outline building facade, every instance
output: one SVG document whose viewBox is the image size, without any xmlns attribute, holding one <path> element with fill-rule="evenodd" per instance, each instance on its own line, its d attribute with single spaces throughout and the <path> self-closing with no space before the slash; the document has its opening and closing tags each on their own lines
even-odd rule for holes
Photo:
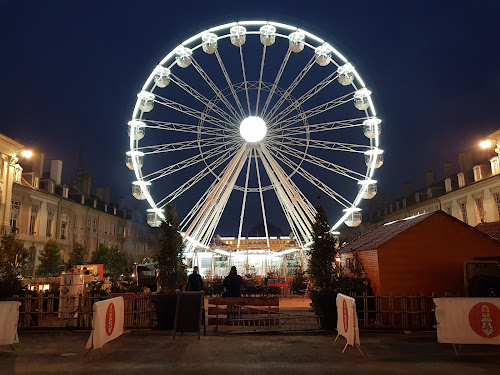
<svg viewBox="0 0 500 375">
<path fill-rule="evenodd" d="M 104 202 L 97 197 L 81 192 L 61 183 L 62 161 L 51 161 L 51 173 L 42 173 L 41 168 L 27 168 L 30 172 L 23 172 L 22 161 L 15 154 L 24 146 L 0 134 L 1 167 L 0 188 L 2 189 L 0 215 L 3 233 L 15 233 L 29 251 L 29 271 L 34 272 L 39 263 L 39 256 L 48 238 L 56 239 L 62 246 L 62 255 L 66 262 L 74 244 L 79 243 L 86 249 L 88 260 L 100 244 L 110 247 L 116 247 L 125 253 L 131 261 L 140 262 L 154 253 L 156 248 L 158 228 L 151 228 L 140 215 L 111 202 Z M 43 165 L 43 153 L 38 159 Z"/>
</svg>

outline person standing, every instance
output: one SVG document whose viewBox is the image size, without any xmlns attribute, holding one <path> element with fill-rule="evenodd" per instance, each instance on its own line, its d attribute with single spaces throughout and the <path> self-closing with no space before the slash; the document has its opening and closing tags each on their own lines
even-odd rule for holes
<svg viewBox="0 0 500 375">
<path fill-rule="evenodd" d="M 193 269 L 193 273 L 188 277 L 188 281 L 186 290 L 189 291 L 203 291 L 203 281 L 200 275 L 199 276 L 199 271 L 197 266 L 196 265 Z"/>
<path fill-rule="evenodd" d="M 223 285 L 226 290 L 226 297 L 241 297 L 241 290 L 240 292 L 242 282 L 242 278 L 241 276 L 237 274 L 237 270 L 235 266 L 232 266 L 229 275 L 224 279 L 223 284 Z"/>
</svg>

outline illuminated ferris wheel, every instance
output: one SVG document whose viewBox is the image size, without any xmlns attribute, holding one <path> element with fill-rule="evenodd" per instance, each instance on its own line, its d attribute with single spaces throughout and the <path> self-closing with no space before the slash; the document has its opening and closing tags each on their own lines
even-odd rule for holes
<svg viewBox="0 0 500 375">
<path fill-rule="evenodd" d="M 226 210 L 238 211 L 238 220 L 232 220 L 239 244 L 246 215 L 251 210 L 262 218 L 269 247 L 268 219 L 278 211 L 285 217 L 299 246 L 306 247 L 310 240 L 310 231 L 316 212 L 313 200 L 315 194 L 321 193 L 323 202 L 328 198 L 329 216 L 336 218 L 330 231 L 335 232 L 342 223 L 352 227 L 361 224 L 360 200 L 374 197 L 377 190 L 373 174 L 383 163 L 383 152 L 379 149 L 380 121 L 377 117 L 370 92 L 354 67 L 331 45 L 307 31 L 280 23 L 261 21 L 243 21 L 217 26 L 193 36 L 171 51 L 150 74 L 139 93 L 129 126 L 130 149 L 127 153 L 127 166 L 136 173 L 132 191 L 135 198 L 147 201 L 151 207 L 148 211 L 148 224 L 158 227 L 164 218 L 164 206 L 178 202 L 187 208 L 179 214 L 187 251 L 209 245 Z M 268 199 L 273 194 L 274 203 Z"/>
</svg>

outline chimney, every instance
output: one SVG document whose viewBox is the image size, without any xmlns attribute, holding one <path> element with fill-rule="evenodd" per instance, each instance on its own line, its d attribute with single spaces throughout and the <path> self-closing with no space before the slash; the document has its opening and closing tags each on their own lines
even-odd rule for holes
<svg viewBox="0 0 500 375">
<path fill-rule="evenodd" d="M 411 183 L 405 183 L 404 186 L 404 195 L 407 196 L 408 196 L 414 191 L 413 186 Z"/>
<path fill-rule="evenodd" d="M 463 152 L 459 154 L 460 172 L 464 172 L 467 171 L 472 170 L 473 166 L 474 166 L 473 159 L 473 153 L 471 152 Z"/>
<path fill-rule="evenodd" d="M 56 185 L 61 185 L 62 167 L 62 161 L 60 160 L 53 160 L 51 161 L 50 170 L 50 178 L 54 180 Z"/>
<path fill-rule="evenodd" d="M 454 175 L 455 174 L 454 172 L 453 163 L 449 162 L 445 162 L 444 165 L 445 177 L 448 178 Z"/>
<path fill-rule="evenodd" d="M 426 182 L 427 186 L 431 186 L 435 181 L 435 176 L 433 171 L 428 171 L 426 174 Z"/>
</svg>

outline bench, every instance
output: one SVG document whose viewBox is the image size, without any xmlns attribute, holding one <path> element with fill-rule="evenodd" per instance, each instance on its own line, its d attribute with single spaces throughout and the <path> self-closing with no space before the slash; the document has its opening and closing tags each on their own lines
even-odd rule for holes
<svg viewBox="0 0 500 375">
<path fill-rule="evenodd" d="M 214 330 L 218 330 L 220 325 L 229 326 L 262 327 L 277 325 L 279 324 L 279 297 L 213 297 L 208 299 L 208 324 L 216 326 Z"/>
</svg>

